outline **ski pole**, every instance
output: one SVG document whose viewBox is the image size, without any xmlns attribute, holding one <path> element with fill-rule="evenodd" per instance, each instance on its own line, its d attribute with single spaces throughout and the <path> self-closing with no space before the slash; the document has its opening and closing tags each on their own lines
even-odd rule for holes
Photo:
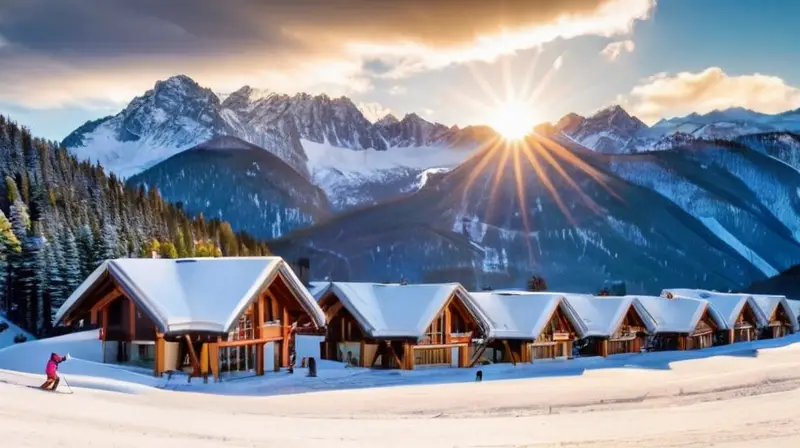
<svg viewBox="0 0 800 448">
<path fill-rule="evenodd" d="M 64 382 L 68 389 L 70 394 L 72 394 L 74 393 L 65 376 L 62 373 L 61 378 Z"/>
</svg>

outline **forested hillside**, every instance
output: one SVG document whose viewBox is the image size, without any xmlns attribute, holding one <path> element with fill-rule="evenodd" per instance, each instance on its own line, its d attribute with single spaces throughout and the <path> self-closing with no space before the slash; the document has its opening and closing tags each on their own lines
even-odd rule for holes
<svg viewBox="0 0 800 448">
<path fill-rule="evenodd" d="M 0 196 L 0 308 L 6 310 L 8 317 L 32 333 L 42 335 L 50 331 L 52 315 L 89 273 L 105 259 L 120 257 L 151 256 L 153 250 L 163 257 L 263 255 L 269 253 L 266 245 L 243 233 L 235 233 L 227 222 L 187 216 L 180 205 L 164 202 L 156 188 L 128 188 L 113 174 L 107 175 L 101 166 L 79 161 L 56 143 L 33 138 L 28 131 L 0 115 L 0 174 L 4 179 Z"/>
</svg>

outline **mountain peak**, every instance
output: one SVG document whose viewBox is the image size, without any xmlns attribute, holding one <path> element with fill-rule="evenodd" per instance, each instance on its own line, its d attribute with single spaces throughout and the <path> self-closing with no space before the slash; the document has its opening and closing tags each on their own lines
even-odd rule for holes
<svg viewBox="0 0 800 448">
<path fill-rule="evenodd" d="M 387 114 L 382 118 L 376 121 L 374 124 L 380 126 L 388 126 L 399 122 L 398 118 L 393 115 L 394 114 L 388 113 L 390 114 Z"/>
</svg>

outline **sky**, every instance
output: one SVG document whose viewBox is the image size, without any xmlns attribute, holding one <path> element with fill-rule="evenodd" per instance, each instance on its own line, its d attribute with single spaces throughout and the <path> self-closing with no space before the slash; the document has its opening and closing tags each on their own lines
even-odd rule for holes
<svg viewBox="0 0 800 448">
<path fill-rule="evenodd" d="M 727 1 L 723 0 L 461 0 L 457 2 L 340 0 L 0 0 L 0 113 L 30 128 L 35 135 L 59 141 L 85 121 L 120 112 L 130 100 L 172 75 L 185 74 L 218 93 L 229 93 L 244 85 L 281 93 L 307 92 L 349 97 L 372 121 L 389 112 L 399 116 L 413 112 L 429 120 L 451 125 L 491 123 L 509 100 L 524 105 L 525 113 L 535 122 L 555 121 L 570 111 L 586 115 L 616 103 L 651 125 L 659 119 L 739 106 L 770 114 L 800 107 L 800 47 L 797 43 L 796 17 L 800 16 L 800 2 L 792 0 Z"/>
</svg>

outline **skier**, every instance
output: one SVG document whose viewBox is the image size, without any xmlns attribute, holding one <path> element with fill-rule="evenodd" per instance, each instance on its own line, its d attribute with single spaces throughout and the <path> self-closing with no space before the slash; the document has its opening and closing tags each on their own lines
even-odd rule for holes
<svg viewBox="0 0 800 448">
<path fill-rule="evenodd" d="M 71 358 L 68 354 L 62 357 L 55 353 L 51 353 L 50 359 L 48 360 L 45 371 L 46 371 L 47 379 L 39 388 L 46 390 L 56 391 L 60 381 L 60 377 L 58 375 L 58 364 Z"/>
</svg>

